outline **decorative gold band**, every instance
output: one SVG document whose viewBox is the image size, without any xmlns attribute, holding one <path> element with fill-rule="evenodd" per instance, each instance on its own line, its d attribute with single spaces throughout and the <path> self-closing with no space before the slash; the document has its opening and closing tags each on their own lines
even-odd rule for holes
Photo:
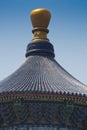
<svg viewBox="0 0 87 130">
<path fill-rule="evenodd" d="M 34 38 L 31 40 L 42 39 L 48 40 L 47 37 L 47 33 L 43 31 L 35 31 L 34 34 Z"/>
</svg>

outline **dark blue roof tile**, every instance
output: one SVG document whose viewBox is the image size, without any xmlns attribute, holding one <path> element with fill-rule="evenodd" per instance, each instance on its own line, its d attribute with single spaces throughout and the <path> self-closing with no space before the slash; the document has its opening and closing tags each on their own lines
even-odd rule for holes
<svg viewBox="0 0 87 130">
<path fill-rule="evenodd" d="M 37 92 L 42 93 L 51 92 L 55 93 L 58 92 L 69 94 L 67 93 L 73 94 L 71 93 L 78 94 L 87 94 L 87 86 L 82 83 L 69 74 L 69 73 L 58 64 L 55 59 L 37 55 L 31 55 L 33 56 L 29 56 L 19 69 L 16 71 L 11 75 L 2 81 L 0 83 L 0 93 L 6 92 Z"/>
</svg>

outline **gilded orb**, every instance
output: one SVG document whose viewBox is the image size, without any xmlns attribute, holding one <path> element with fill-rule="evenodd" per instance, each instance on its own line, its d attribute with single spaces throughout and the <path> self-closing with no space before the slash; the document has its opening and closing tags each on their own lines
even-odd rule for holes
<svg viewBox="0 0 87 130">
<path fill-rule="evenodd" d="M 38 8 L 40 9 L 36 9 L 31 12 L 30 15 L 33 27 L 36 28 L 40 28 L 38 27 L 43 28 L 47 28 L 48 27 L 51 16 L 50 12 L 44 8 Z"/>
</svg>

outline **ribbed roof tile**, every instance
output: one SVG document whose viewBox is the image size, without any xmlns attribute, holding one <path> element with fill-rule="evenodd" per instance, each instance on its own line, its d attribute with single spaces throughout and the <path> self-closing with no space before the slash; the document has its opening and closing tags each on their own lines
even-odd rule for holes
<svg viewBox="0 0 87 130">
<path fill-rule="evenodd" d="M 50 92 L 48 93 L 54 92 L 52 93 L 60 92 L 64 93 L 64 91 L 67 95 L 67 93 L 82 94 L 87 94 L 87 86 L 82 83 L 76 79 L 71 75 L 63 68 L 57 63 L 55 59 L 43 56 L 35 55 L 31 55 L 33 56 L 29 56 L 19 69 L 17 70 L 12 74 L 8 77 L 2 81 L 0 83 L 0 93 L 7 92 L 25 92 L 29 93 L 36 92 L 41 93 Z"/>
</svg>

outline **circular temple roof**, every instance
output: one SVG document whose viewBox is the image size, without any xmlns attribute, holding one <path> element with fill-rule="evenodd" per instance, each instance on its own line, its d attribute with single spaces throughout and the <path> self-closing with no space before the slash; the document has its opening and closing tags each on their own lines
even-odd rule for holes
<svg viewBox="0 0 87 130">
<path fill-rule="evenodd" d="M 53 46 L 48 40 L 46 35 L 48 31 L 47 28 L 50 19 L 50 15 L 49 11 L 46 10 L 42 8 L 42 9 L 37 10 L 32 12 L 31 15 L 31 19 L 33 19 L 33 23 L 34 29 L 33 28 L 34 37 L 31 43 L 27 46 L 27 50 L 26 55 L 27 58 L 20 68 L 17 70 L 12 74 L 2 81 L 0 83 L 0 93 L 41 93 L 55 93 L 78 94 L 87 95 L 87 86 L 83 84 L 72 76 L 62 67 L 58 64 L 54 58 L 54 50 Z M 43 26 L 40 25 L 42 25 L 42 21 L 40 18 L 41 16 L 41 19 L 43 15 L 44 21 Z M 38 19 L 36 18 L 39 17 Z M 39 22 L 39 26 L 38 24 Z"/>
<path fill-rule="evenodd" d="M 54 58 L 38 55 L 30 55 L 18 70 L 17 70 L 11 75 L 1 82 L 0 83 L 0 93 L 6 92 L 12 93 L 16 92 L 33 93 L 37 92 L 38 93 L 61 93 L 59 92 L 64 93 L 69 94 L 67 93 L 73 94 L 71 93 L 78 94 L 87 94 L 87 87 L 83 84 L 77 80 L 73 77 L 57 63 Z"/>
</svg>

